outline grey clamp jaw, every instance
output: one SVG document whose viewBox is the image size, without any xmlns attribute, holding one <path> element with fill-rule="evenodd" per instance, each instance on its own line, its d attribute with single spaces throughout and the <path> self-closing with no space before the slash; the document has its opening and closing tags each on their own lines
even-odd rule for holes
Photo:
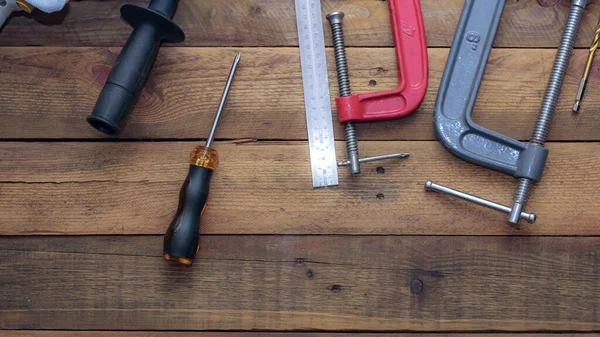
<svg viewBox="0 0 600 337">
<path fill-rule="evenodd" d="M 519 186 L 513 207 L 509 207 L 428 181 L 425 185 L 426 189 L 444 193 L 510 214 L 509 221 L 516 225 L 522 218 L 531 223 L 535 222 L 536 214 L 523 212 L 523 208 L 532 182 L 540 181 L 549 151 L 543 147 L 556 103 L 572 47 L 576 37 L 584 7 L 589 0 L 574 0 L 568 22 L 574 29 L 566 29 L 556 61 L 533 137 L 530 143 L 521 142 L 478 125 L 473 122 L 471 115 L 506 0 L 466 0 L 452 44 L 437 98 L 434 116 L 434 125 L 437 137 L 448 151 L 460 158 L 478 165 L 513 175 L 521 181 Z"/>
</svg>

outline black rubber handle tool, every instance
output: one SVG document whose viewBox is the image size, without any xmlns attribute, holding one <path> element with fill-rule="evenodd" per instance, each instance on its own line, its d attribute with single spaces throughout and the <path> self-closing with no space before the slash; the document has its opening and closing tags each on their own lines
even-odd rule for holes
<svg viewBox="0 0 600 337">
<path fill-rule="evenodd" d="M 153 65 L 162 41 L 173 42 L 181 42 L 185 40 L 185 33 L 172 21 L 178 6 L 178 0 L 151 0 L 148 8 L 128 4 L 121 7 L 121 15 L 134 29 L 127 42 L 123 48 L 99 96 L 92 113 L 87 119 L 88 123 L 98 130 L 110 135 L 114 135 L 120 132 L 122 123 L 135 101 Z"/>
</svg>

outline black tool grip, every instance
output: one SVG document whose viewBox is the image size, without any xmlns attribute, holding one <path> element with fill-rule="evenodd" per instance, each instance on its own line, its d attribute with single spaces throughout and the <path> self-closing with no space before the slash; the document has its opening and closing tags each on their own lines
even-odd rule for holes
<svg viewBox="0 0 600 337">
<path fill-rule="evenodd" d="M 121 13 L 124 19 L 133 26 L 134 30 L 123 48 L 107 79 L 106 83 L 101 92 L 92 113 L 87 119 L 88 123 L 98 130 L 110 135 L 120 132 L 122 122 L 135 102 L 140 91 L 150 72 L 163 40 L 174 42 L 179 42 L 185 40 L 185 34 L 172 20 L 177 8 L 178 0 L 151 0 L 149 7 L 145 8 L 133 5 L 124 5 L 121 9 Z"/>
<path fill-rule="evenodd" d="M 110 74 L 93 110 L 92 115 L 88 117 L 88 122 L 98 130 L 111 135 L 119 132 L 123 120 L 134 103 L 137 95 L 148 76 L 160 47 L 161 40 L 156 38 L 156 29 L 151 25 L 143 25 L 136 28 L 123 48 Z"/>
<path fill-rule="evenodd" d="M 190 165 L 189 173 L 180 191 L 179 205 L 174 218 L 169 226 L 164 238 L 164 244 L 163 249 L 165 259 L 172 260 L 185 264 L 191 264 L 199 247 L 199 241 L 200 219 L 208 198 L 210 181 L 213 170 L 200 166 Z"/>
</svg>

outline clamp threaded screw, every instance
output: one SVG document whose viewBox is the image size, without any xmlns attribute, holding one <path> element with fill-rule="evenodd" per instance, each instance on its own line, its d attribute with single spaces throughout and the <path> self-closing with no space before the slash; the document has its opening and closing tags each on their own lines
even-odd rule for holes
<svg viewBox="0 0 600 337">
<path fill-rule="evenodd" d="M 572 50 L 576 40 L 583 15 L 585 7 L 590 0 L 574 0 L 572 4 L 563 35 L 555 60 L 553 69 L 549 80 L 542 105 L 532 137 L 530 142 L 540 146 L 544 146 L 552 120 L 571 55 Z M 515 225 L 519 223 L 520 215 L 528 199 L 530 191 L 533 181 L 526 178 L 520 178 L 512 209 L 509 215 L 509 222 Z"/>
<path fill-rule="evenodd" d="M 351 95 L 348 69 L 345 50 L 342 23 L 344 12 L 333 12 L 326 16 L 327 20 L 330 21 L 333 40 L 333 43 L 340 96 L 344 97 Z M 356 137 L 356 133 L 354 124 L 352 121 L 345 123 L 345 136 L 349 161 L 350 161 L 351 171 L 354 175 L 360 173 L 360 167 L 358 151 L 358 145 Z"/>
</svg>

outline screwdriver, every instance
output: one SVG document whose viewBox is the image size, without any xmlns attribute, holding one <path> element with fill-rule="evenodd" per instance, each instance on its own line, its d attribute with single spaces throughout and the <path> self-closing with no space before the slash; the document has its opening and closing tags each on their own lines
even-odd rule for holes
<svg viewBox="0 0 600 337">
<path fill-rule="evenodd" d="M 240 53 L 236 54 L 230 73 L 219 104 L 215 118 L 208 137 L 205 146 L 196 146 L 190 156 L 190 163 L 188 175 L 180 190 L 179 203 L 176 213 L 164 237 L 163 255 L 166 260 L 174 261 L 186 265 L 191 265 L 199 247 L 200 218 L 205 208 L 209 193 L 209 186 L 211 177 L 218 164 L 218 152 L 211 147 L 214 138 L 216 129 L 236 71 L 240 60 Z"/>
<path fill-rule="evenodd" d="M 600 21 L 596 28 L 593 41 L 589 49 L 589 53 L 588 58 L 584 72 L 582 77 L 573 108 L 573 112 L 579 112 L 581 104 L 585 91 L 593 62 L 594 56 L 599 45 L 600 39 Z"/>
</svg>

